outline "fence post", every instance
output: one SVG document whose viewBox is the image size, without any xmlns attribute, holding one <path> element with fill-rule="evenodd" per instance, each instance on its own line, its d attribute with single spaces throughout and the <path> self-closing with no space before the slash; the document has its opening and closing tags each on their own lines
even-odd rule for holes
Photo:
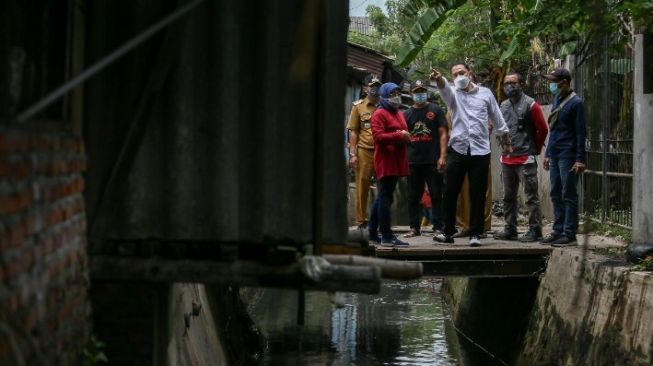
<svg viewBox="0 0 653 366">
<path fill-rule="evenodd" d="M 607 174 L 608 168 L 607 164 L 608 164 L 607 154 L 608 150 L 608 125 L 610 117 L 610 90 L 609 86 L 610 76 L 610 58 L 608 49 L 610 45 L 609 36 L 605 36 L 603 41 L 603 87 L 602 94 L 604 113 L 603 111 L 602 128 L 601 148 L 602 158 L 602 211 L 601 220 L 602 224 L 606 224 L 608 205 L 608 178 Z"/>
</svg>

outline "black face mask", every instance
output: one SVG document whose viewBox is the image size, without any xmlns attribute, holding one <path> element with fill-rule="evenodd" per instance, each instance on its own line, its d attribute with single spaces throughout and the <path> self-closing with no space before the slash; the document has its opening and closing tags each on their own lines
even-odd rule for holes
<svg viewBox="0 0 653 366">
<path fill-rule="evenodd" d="M 504 86 L 504 92 L 507 97 L 513 97 L 518 96 L 521 90 L 519 86 L 511 84 L 508 84 Z"/>
</svg>

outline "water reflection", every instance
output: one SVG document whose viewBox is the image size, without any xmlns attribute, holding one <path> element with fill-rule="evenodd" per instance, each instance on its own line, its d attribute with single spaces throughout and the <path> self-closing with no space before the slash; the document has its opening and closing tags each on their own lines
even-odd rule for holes
<svg viewBox="0 0 653 366">
<path fill-rule="evenodd" d="M 346 306 L 339 308 L 333 307 L 328 295 L 321 293 L 307 293 L 305 327 L 296 327 L 296 293 L 292 291 L 265 291 L 254 305 L 255 321 L 268 340 L 268 350 L 264 361 L 266 365 L 417 365 L 455 365 L 464 364 L 459 356 L 460 346 L 451 339 L 455 334 L 448 325 L 449 321 L 440 294 L 441 280 L 431 278 L 406 282 L 384 282 L 381 292 L 376 295 L 344 294 Z"/>
</svg>

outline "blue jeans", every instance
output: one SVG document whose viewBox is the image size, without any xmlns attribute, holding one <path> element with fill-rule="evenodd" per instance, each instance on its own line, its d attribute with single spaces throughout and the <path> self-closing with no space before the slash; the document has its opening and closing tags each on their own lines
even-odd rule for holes
<svg viewBox="0 0 653 366">
<path fill-rule="evenodd" d="M 368 229 L 370 233 L 370 236 L 375 236 L 380 230 L 382 238 L 389 240 L 393 238 L 393 233 L 391 229 L 391 225 L 390 208 L 392 204 L 394 191 L 399 178 L 398 176 L 385 176 L 380 179 L 377 185 L 378 189 L 378 193 L 371 210 Z"/>
<path fill-rule="evenodd" d="M 561 158 L 550 158 L 550 167 L 551 199 L 553 204 L 554 216 L 553 230 L 555 234 L 564 234 L 570 237 L 574 237 L 578 229 L 578 194 L 577 190 L 578 180 L 578 174 L 570 171 L 575 162 L 575 159 Z"/>
</svg>

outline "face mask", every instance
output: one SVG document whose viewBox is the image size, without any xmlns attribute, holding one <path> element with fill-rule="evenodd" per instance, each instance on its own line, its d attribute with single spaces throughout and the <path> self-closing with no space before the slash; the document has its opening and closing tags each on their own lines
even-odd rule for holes
<svg viewBox="0 0 653 366">
<path fill-rule="evenodd" d="M 426 102 L 427 100 L 427 93 L 417 93 L 413 94 L 413 99 L 416 104 L 422 104 Z"/>
<path fill-rule="evenodd" d="M 549 82 L 549 88 L 550 92 L 554 95 L 558 94 L 560 90 L 558 85 L 559 84 L 555 82 L 551 82 L 550 84 Z"/>
<path fill-rule="evenodd" d="M 454 81 L 455 86 L 459 89 L 465 89 L 469 84 L 470 80 L 468 76 L 462 75 L 460 75 L 456 77 Z"/>
<path fill-rule="evenodd" d="M 393 97 L 387 98 L 387 100 L 392 107 L 397 108 L 401 105 L 401 97 L 399 96 L 395 96 Z"/>
<path fill-rule="evenodd" d="M 519 95 L 520 89 L 517 85 L 514 85 L 508 84 L 504 86 L 504 92 L 507 97 L 514 97 L 518 95 Z"/>
</svg>

